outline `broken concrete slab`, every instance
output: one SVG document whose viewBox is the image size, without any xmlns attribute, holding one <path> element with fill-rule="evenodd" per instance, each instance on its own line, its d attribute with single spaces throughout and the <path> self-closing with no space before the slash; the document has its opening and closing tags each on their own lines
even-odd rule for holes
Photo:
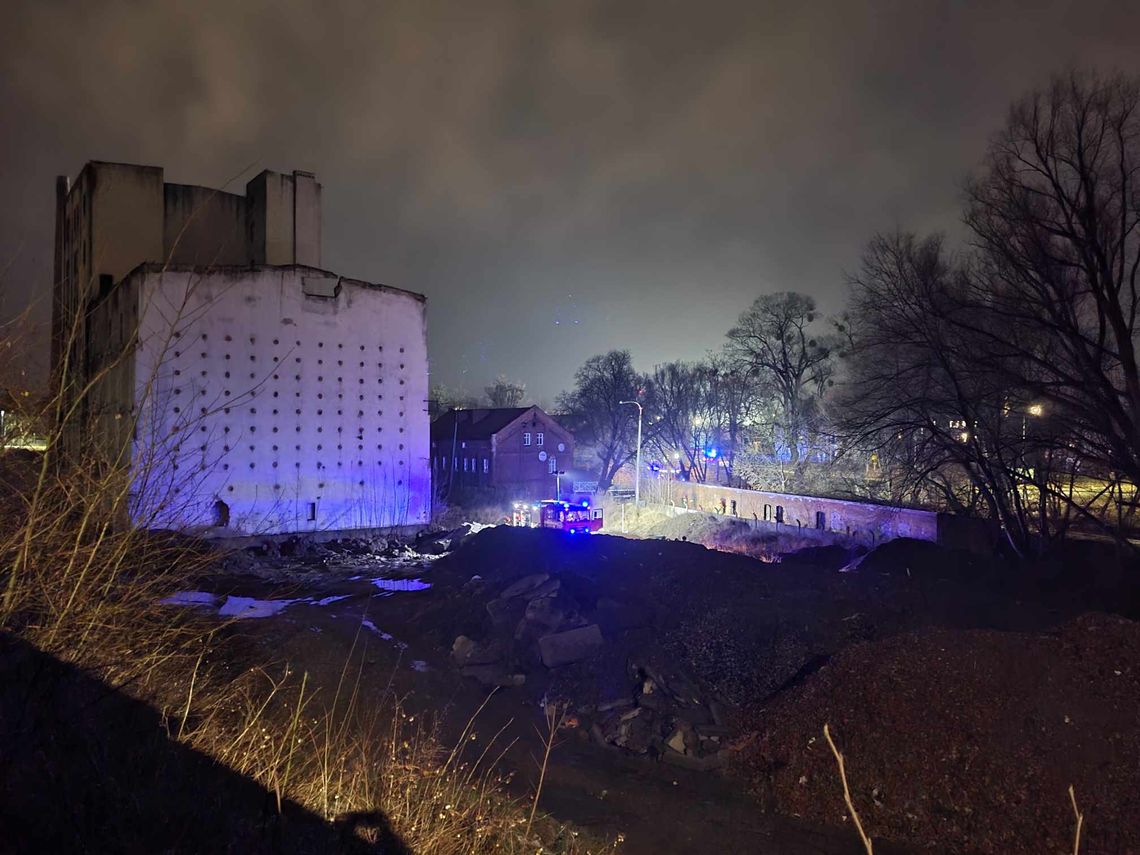
<svg viewBox="0 0 1140 855">
<path fill-rule="evenodd" d="M 525 602 L 518 599 L 494 599 L 486 602 L 486 609 L 493 623 L 498 626 L 515 624 L 522 616 L 525 606 Z"/>
<path fill-rule="evenodd" d="M 548 667 L 556 667 L 590 658 L 602 648 L 604 641 L 600 628 L 596 623 L 590 625 L 544 636 L 538 641 L 542 662 Z"/>
<path fill-rule="evenodd" d="M 451 652 L 451 656 L 456 665 L 463 666 L 467 663 L 471 655 L 476 648 L 476 642 L 464 635 L 460 635 L 454 640 Z"/>
<path fill-rule="evenodd" d="M 526 598 L 532 600 L 536 598 L 543 598 L 551 596 L 557 593 L 561 586 L 561 581 L 556 578 L 552 578 L 525 594 Z"/>
<path fill-rule="evenodd" d="M 530 594 L 549 580 L 549 575 L 545 573 L 538 573 L 524 576 L 517 580 L 502 591 L 499 598 L 506 600 Z"/>
<path fill-rule="evenodd" d="M 573 609 L 572 604 L 566 602 L 564 598 L 546 596 L 532 599 L 528 602 L 524 614 L 524 620 L 544 628 L 548 631 L 558 630 L 566 623 Z"/>
</svg>

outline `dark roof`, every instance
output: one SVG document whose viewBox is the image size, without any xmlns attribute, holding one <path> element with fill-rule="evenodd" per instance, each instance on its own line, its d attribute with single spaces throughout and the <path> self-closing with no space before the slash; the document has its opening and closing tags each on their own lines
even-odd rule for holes
<svg viewBox="0 0 1140 855">
<path fill-rule="evenodd" d="M 506 427 L 522 415 L 530 411 L 532 407 L 518 408 L 490 408 L 451 410 L 437 418 L 431 425 L 431 437 L 432 441 L 450 440 L 454 437 L 458 440 L 485 440 Z"/>
</svg>

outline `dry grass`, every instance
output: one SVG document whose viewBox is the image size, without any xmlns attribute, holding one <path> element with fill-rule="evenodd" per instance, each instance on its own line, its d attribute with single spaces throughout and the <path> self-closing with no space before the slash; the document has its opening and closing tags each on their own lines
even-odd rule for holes
<svg viewBox="0 0 1140 855">
<path fill-rule="evenodd" d="M 38 462 L 24 457 L 26 492 L 10 495 L 6 530 L 0 531 L 0 554 L 3 564 L 0 628 L 162 711 L 169 736 L 259 783 L 274 796 L 279 812 L 287 801 L 342 827 L 347 820 L 360 844 L 384 844 L 384 834 L 392 832 L 413 851 L 434 853 L 592 851 L 575 833 L 544 817 L 534 820 L 533 800 L 509 797 L 490 751 L 468 758 L 469 732 L 453 746 L 443 745 L 433 724 L 408 714 L 394 697 L 363 703 L 359 655 L 351 655 L 335 686 L 319 686 L 281 662 L 245 663 L 238 669 L 224 624 L 209 623 L 189 610 L 170 610 L 157 602 L 210 567 L 219 556 L 175 535 L 150 534 L 121 524 L 129 497 L 126 481 L 115 468 L 93 460 L 57 467 L 50 453 Z"/>
</svg>

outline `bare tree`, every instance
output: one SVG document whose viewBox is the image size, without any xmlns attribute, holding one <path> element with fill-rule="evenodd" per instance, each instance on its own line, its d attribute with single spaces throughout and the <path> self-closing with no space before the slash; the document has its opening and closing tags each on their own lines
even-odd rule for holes
<svg viewBox="0 0 1140 855">
<path fill-rule="evenodd" d="M 837 343 L 835 336 L 818 329 L 815 303 L 811 297 L 791 292 L 779 292 L 759 297 L 740 317 L 736 326 L 729 331 L 726 353 L 736 366 L 772 388 L 779 403 L 778 430 L 794 464 L 800 460 L 802 443 L 812 429 L 819 401 L 832 378 L 834 367 L 833 350 Z"/>
<path fill-rule="evenodd" d="M 762 378 L 758 368 L 737 364 L 725 350 L 711 356 L 708 363 L 711 377 L 711 395 L 722 459 L 730 482 L 734 478 L 737 460 L 756 439 L 758 423 L 765 408 L 771 401 L 771 388 Z"/>
<path fill-rule="evenodd" d="M 1003 130 L 994 138 L 979 175 L 969 184 L 965 220 L 974 237 L 969 252 L 954 260 L 937 239 L 898 234 L 874 238 L 853 284 L 850 377 L 842 397 L 844 430 L 883 454 L 917 498 L 922 491 L 938 492 L 946 505 L 980 506 L 1000 521 L 1011 546 L 1022 555 L 1062 536 L 1073 519 L 1119 532 L 1131 514 L 1135 484 L 1140 483 L 1140 364 L 1136 349 L 1140 247 L 1140 87 L 1135 80 L 1071 73 L 1016 103 Z"/>
<path fill-rule="evenodd" d="M 445 413 L 453 409 L 474 409 L 483 406 L 483 402 L 477 397 L 463 390 L 451 388 L 441 383 L 433 383 L 430 389 L 429 410 L 433 418 L 438 415 Z"/>
<path fill-rule="evenodd" d="M 650 379 L 650 389 L 660 417 L 653 434 L 653 444 L 661 456 L 678 469 L 684 480 L 705 481 L 708 462 L 705 452 L 712 442 L 718 421 L 712 387 L 713 372 L 707 363 L 672 362 L 656 367 Z"/>
<path fill-rule="evenodd" d="M 1052 423 L 1080 440 L 1079 457 L 1104 473 L 1118 472 L 1140 484 L 1140 361 L 1136 350 L 1140 245 L 1140 86 L 1136 79 L 1070 73 L 1014 105 L 1005 129 L 993 140 L 982 174 L 970 185 L 966 218 L 980 253 L 976 295 L 1001 322 L 993 325 L 989 349 L 1003 355 L 999 366 L 1046 408 Z"/>
<path fill-rule="evenodd" d="M 504 375 L 499 375 L 491 385 L 485 387 L 485 393 L 491 407 L 499 408 L 520 407 L 525 399 L 525 385 L 512 382 Z"/>
<path fill-rule="evenodd" d="M 896 499 L 921 503 L 927 490 L 936 491 L 947 506 L 959 505 L 965 483 L 982 498 L 990 516 L 1000 520 L 1013 548 L 1024 553 L 1031 537 L 1025 494 L 1019 488 L 1025 466 L 1021 413 L 1025 405 L 1021 389 L 1007 385 L 1002 372 L 993 371 L 994 354 L 986 346 L 998 319 L 975 301 L 968 275 L 946 255 L 940 237 L 920 240 L 906 233 L 874 237 L 866 250 L 859 273 L 851 277 L 850 350 L 847 381 L 841 386 L 838 427 L 844 437 L 884 457 Z"/>
<path fill-rule="evenodd" d="M 636 409 L 619 402 L 644 398 L 648 380 L 634 370 L 630 351 L 615 350 L 591 357 L 576 372 L 574 389 L 559 395 L 557 403 L 560 411 L 569 413 L 578 426 L 577 434 L 580 441 L 593 446 L 597 458 L 599 489 L 608 489 L 617 473 L 635 455 L 637 414 Z"/>
</svg>

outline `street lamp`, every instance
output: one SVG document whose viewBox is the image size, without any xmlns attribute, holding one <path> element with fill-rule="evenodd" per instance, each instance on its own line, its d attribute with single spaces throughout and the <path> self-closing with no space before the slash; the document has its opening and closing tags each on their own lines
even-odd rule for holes
<svg viewBox="0 0 1140 855">
<path fill-rule="evenodd" d="M 638 409 L 638 423 L 637 436 L 636 459 L 635 488 L 635 505 L 639 507 L 640 497 L 641 452 L 642 426 L 643 408 L 639 401 L 625 400 L 618 403 L 622 405 L 630 404 L 635 405 Z"/>
</svg>

